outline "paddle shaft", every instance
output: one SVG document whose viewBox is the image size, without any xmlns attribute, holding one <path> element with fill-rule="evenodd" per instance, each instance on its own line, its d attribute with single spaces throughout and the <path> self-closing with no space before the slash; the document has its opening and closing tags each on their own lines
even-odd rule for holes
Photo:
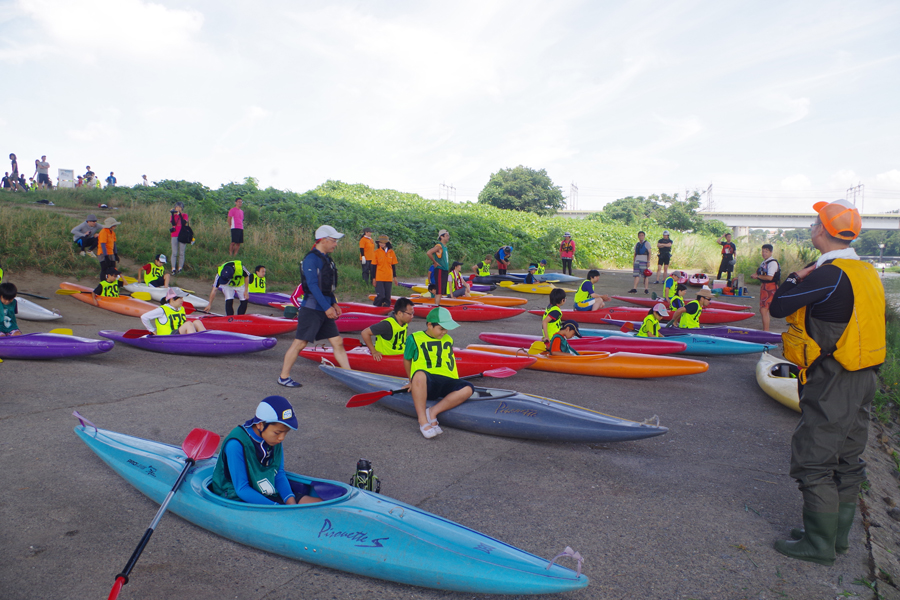
<svg viewBox="0 0 900 600">
<path fill-rule="evenodd" d="M 137 547 L 129 559 L 123 570 L 117 575 L 115 584 L 107 600 L 115 600 L 121 587 L 128 583 L 128 576 L 136 564 L 143 551 L 150 539 L 157 525 L 161 519 L 175 493 L 182 483 L 188 472 L 195 462 L 193 458 L 187 458 L 185 466 L 175 483 L 157 512 L 153 520 L 141 539 Z"/>
<path fill-rule="evenodd" d="M 31 297 L 39 299 L 43 299 L 45 300 L 49 299 L 49 298 L 39 295 L 19 291 L 18 294 L 19 295 Z"/>
</svg>

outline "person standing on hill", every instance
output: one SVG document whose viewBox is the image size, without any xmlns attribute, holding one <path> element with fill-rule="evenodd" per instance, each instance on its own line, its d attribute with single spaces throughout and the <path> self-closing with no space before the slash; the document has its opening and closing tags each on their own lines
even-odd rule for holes
<svg viewBox="0 0 900 600">
<path fill-rule="evenodd" d="M 571 234 L 568 232 L 564 232 L 564 237 L 560 245 L 560 250 L 559 252 L 562 263 L 562 273 L 572 275 L 572 267 L 576 246 L 575 241 L 571 238 Z"/>
<path fill-rule="evenodd" d="M 650 272 L 648 268 L 650 253 L 651 252 L 650 243 L 645 239 L 646 235 L 642 230 L 638 234 L 638 241 L 635 245 L 633 251 L 634 260 L 633 261 L 633 274 L 634 278 L 633 287 L 628 293 L 636 293 L 639 280 L 643 277 L 645 294 L 649 294 L 648 281 Z"/>
<path fill-rule="evenodd" d="M 375 306 L 391 306 L 391 299 L 392 285 L 397 283 L 396 272 L 396 266 L 398 262 L 387 235 L 380 235 L 377 242 L 379 248 L 374 251 L 372 266 L 374 270 L 374 283 L 376 294 L 373 304 Z"/>
<path fill-rule="evenodd" d="M 375 245 L 372 239 L 372 229 L 367 227 L 362 230 L 359 241 L 359 250 L 361 265 L 362 279 L 367 285 L 372 283 L 375 269 L 373 263 L 375 251 Z"/>
<path fill-rule="evenodd" d="M 114 176 L 114 172 L 110 172 L 109 176 L 106 179 L 107 188 L 111 187 L 115 187 L 117 182 L 117 178 Z"/>
<path fill-rule="evenodd" d="M 789 330 L 783 334 L 784 357 L 801 367 L 798 378 L 801 416 L 792 436 L 790 475 L 796 480 L 803 499 L 802 517 L 804 528 L 790 531 L 791 539 L 775 541 L 775 549 L 788 557 L 832 566 L 836 555 L 849 552 L 849 533 L 853 523 L 861 485 L 866 481 L 865 461 L 860 457 L 867 445 L 871 403 L 880 386 L 876 369 L 884 362 L 886 353 L 885 304 L 884 288 L 873 265 L 860 260 L 850 243 L 861 232 L 861 215 L 846 199 L 830 203 L 820 202 L 812 206 L 818 215 L 811 229 L 812 244 L 822 254 L 815 263 L 789 275 L 776 292 L 770 308 L 772 316 L 787 318 Z"/>
<path fill-rule="evenodd" d="M 49 171 L 50 165 L 47 161 L 45 155 L 42 155 L 39 161 L 36 161 L 36 170 L 38 187 L 42 189 L 46 187 L 48 188 L 53 187 L 49 175 Z"/>
<path fill-rule="evenodd" d="M 779 264 L 776 259 L 772 258 L 773 248 L 772 244 L 764 244 L 761 249 L 761 252 L 763 260 L 756 272 L 750 278 L 760 280 L 760 298 L 759 302 L 761 318 L 764 331 L 769 331 L 770 323 L 770 306 L 779 285 L 781 273 Z"/>
<path fill-rule="evenodd" d="M 438 243 L 426 252 L 426 256 L 433 262 L 435 277 L 436 291 L 435 302 L 437 306 L 440 306 L 442 296 L 446 293 L 449 277 L 450 265 L 447 246 L 450 236 L 449 232 L 445 229 L 440 229 L 438 236 Z"/>
<path fill-rule="evenodd" d="M 175 203 L 174 208 L 170 210 L 170 228 L 172 255 L 172 259 L 171 263 L 172 269 L 171 275 L 175 275 L 183 270 L 185 257 L 186 243 L 179 242 L 179 236 L 182 226 L 188 223 L 189 219 L 189 215 L 184 212 L 184 203 L 179 201 Z"/>
<path fill-rule="evenodd" d="M 669 236 L 670 234 L 668 230 L 664 230 L 662 238 L 658 240 L 657 244 L 658 252 L 658 265 L 656 275 L 656 280 L 654 284 L 660 284 L 660 270 L 663 269 L 663 281 L 668 277 L 668 267 L 670 263 L 671 255 L 671 251 L 673 243 Z"/>
<path fill-rule="evenodd" d="M 112 216 L 104 220 L 104 224 L 98 236 L 98 248 L 97 252 L 100 263 L 101 278 L 103 277 L 106 271 L 111 268 L 115 268 L 119 258 L 117 252 L 117 238 L 115 228 L 121 223 L 117 221 Z"/>
<path fill-rule="evenodd" d="M 17 159 L 15 154 L 11 153 L 9 157 L 11 161 L 11 171 L 8 177 L 8 179 L 11 188 L 15 191 L 25 191 L 19 181 L 19 175 Z"/>
<path fill-rule="evenodd" d="M 242 198 L 236 198 L 234 207 L 230 209 L 227 216 L 231 235 L 231 242 L 229 252 L 229 256 L 237 256 L 238 252 L 243 241 L 244 227 L 243 228 L 244 213 L 242 209 Z"/>
<path fill-rule="evenodd" d="M 732 241 L 732 233 L 727 233 L 717 239 L 717 243 L 723 247 L 721 251 L 722 257 L 721 262 L 717 274 L 716 279 L 720 279 L 723 273 L 727 274 L 730 283 L 735 265 L 736 246 Z"/>
<path fill-rule="evenodd" d="M 298 313 L 298 323 L 295 338 L 285 355 L 281 372 L 277 382 L 284 387 L 299 387 L 303 385 L 290 377 L 290 372 L 299 354 L 309 343 L 322 339 L 327 339 L 333 348 L 335 360 L 342 369 L 351 369 L 336 322 L 342 312 L 335 295 L 338 278 L 337 268 L 330 255 L 336 250 L 338 242 L 344 235 L 328 225 L 322 225 L 315 232 L 315 245 L 302 261 L 301 282 L 304 292 L 303 300 Z"/>
</svg>

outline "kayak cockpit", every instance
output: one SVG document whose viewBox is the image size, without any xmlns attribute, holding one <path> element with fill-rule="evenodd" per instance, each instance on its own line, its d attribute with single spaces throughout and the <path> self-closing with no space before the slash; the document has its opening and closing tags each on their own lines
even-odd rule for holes
<svg viewBox="0 0 900 600">
<path fill-rule="evenodd" d="M 292 473 L 288 473 L 288 479 L 296 493 L 301 493 L 322 499 L 320 503 L 289 505 L 270 505 L 252 504 L 237 500 L 231 500 L 220 496 L 212 492 L 210 488 L 212 480 L 212 467 L 209 467 L 209 473 L 195 478 L 193 485 L 196 491 L 205 500 L 236 509 L 276 509 L 320 507 L 327 504 L 338 503 L 350 497 L 356 489 L 344 484 L 340 484 L 336 482 L 306 478 Z M 308 486 L 303 492 L 299 492 L 300 487 L 294 487 L 298 484 Z"/>
</svg>

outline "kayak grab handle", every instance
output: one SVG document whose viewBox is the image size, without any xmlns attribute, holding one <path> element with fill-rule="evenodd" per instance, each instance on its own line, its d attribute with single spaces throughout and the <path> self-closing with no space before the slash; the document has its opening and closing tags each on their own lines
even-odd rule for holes
<svg viewBox="0 0 900 600">
<path fill-rule="evenodd" d="M 581 571 L 584 560 L 580 553 L 574 550 L 570 547 L 566 546 L 563 552 L 560 553 L 553 558 L 545 569 L 549 570 L 554 563 L 561 557 L 569 557 L 574 558 L 577 562 L 577 569 L 576 573 L 579 578 L 581 575 Z"/>
<path fill-rule="evenodd" d="M 94 428 L 97 434 L 100 430 L 90 421 L 84 417 L 76 410 L 71 414 L 78 419 L 82 428 L 86 428 L 86 424 Z"/>
</svg>

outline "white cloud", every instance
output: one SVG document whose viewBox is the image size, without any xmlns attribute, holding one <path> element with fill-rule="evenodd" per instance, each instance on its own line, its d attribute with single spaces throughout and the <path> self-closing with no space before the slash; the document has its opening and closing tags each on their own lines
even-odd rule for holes
<svg viewBox="0 0 900 600">
<path fill-rule="evenodd" d="M 809 114 L 810 106 L 810 99 L 805 97 L 797 98 L 793 98 L 786 94 L 780 93 L 770 92 L 763 95 L 759 101 L 759 105 L 763 108 L 782 115 L 772 127 L 781 127 L 798 121 L 804 118 Z"/>
<path fill-rule="evenodd" d="M 782 189 L 791 191 L 802 190 L 806 190 L 812 188 L 812 183 L 808 177 L 802 174 L 796 174 L 787 177 L 781 180 L 781 185 Z"/>
<path fill-rule="evenodd" d="M 829 187 L 843 194 L 848 189 L 857 185 L 861 182 L 861 177 L 856 174 L 852 169 L 842 169 L 834 173 L 833 173 L 829 179 Z"/>
<path fill-rule="evenodd" d="M 876 175 L 875 180 L 877 187 L 882 188 L 887 188 L 893 190 L 900 190 L 900 170 L 892 169 L 892 170 Z"/>
</svg>

